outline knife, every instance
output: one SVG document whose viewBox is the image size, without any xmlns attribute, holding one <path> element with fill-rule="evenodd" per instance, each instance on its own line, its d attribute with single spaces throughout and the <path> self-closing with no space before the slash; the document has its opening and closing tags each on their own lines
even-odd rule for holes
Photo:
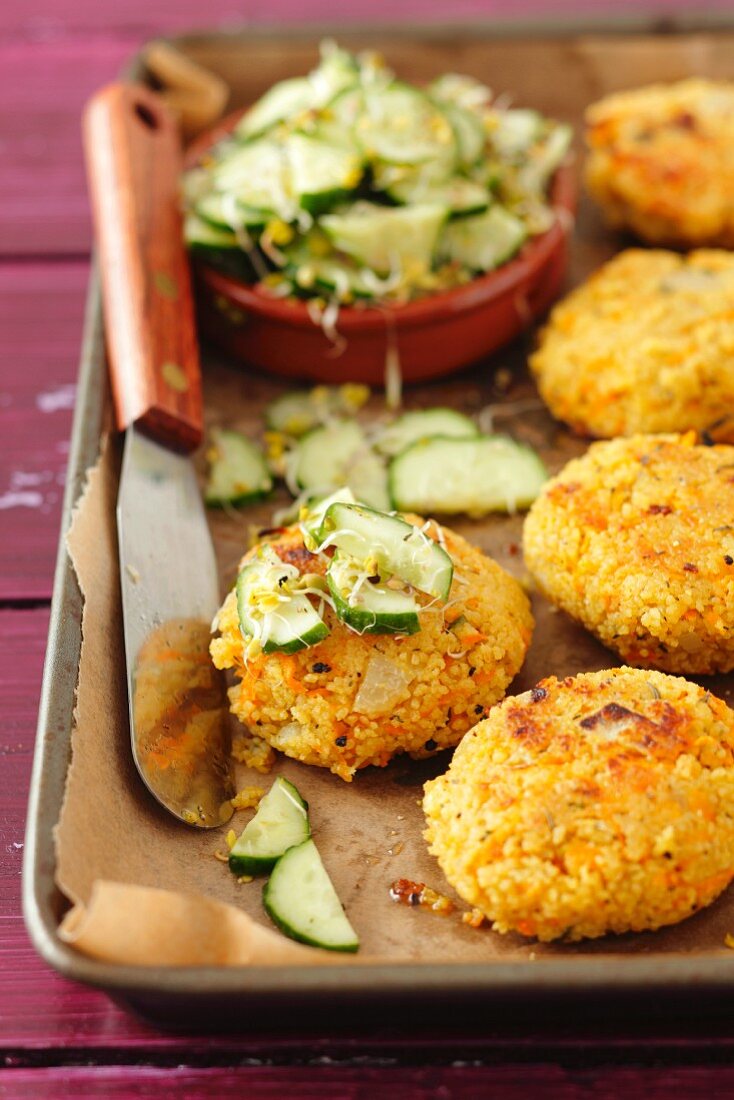
<svg viewBox="0 0 734 1100">
<path fill-rule="evenodd" d="M 160 98 L 141 85 L 112 84 L 95 95 L 84 110 L 84 140 L 101 275 L 108 358 L 118 429 L 126 431 L 117 510 L 119 558 L 132 748 L 137 769 L 154 797 L 181 821 L 204 828 L 222 824 L 231 817 L 234 791 L 224 681 L 208 659 L 209 626 L 220 602 L 215 557 L 191 455 L 203 435 L 202 394 L 190 277 L 183 245 L 178 185 L 182 157 L 176 123 Z"/>
</svg>

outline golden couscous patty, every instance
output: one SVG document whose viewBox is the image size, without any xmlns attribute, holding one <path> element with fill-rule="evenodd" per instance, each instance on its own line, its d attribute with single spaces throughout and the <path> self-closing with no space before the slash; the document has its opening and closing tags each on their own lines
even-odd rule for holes
<svg viewBox="0 0 734 1100">
<path fill-rule="evenodd" d="M 348 782 L 357 770 L 369 765 L 385 766 L 395 754 L 407 753 L 416 759 L 455 745 L 486 709 L 501 698 L 524 661 L 534 627 L 529 602 L 519 583 L 485 555 L 456 534 L 431 522 L 424 528 L 429 537 L 442 541 L 455 566 L 450 596 L 445 604 L 424 599 L 419 632 L 411 635 L 358 634 L 346 627 L 327 606 L 323 616 L 331 632 L 323 641 L 292 654 L 274 652 L 245 659 L 235 593 L 228 595 L 217 617 L 220 636 L 212 641 L 211 652 L 216 667 L 234 669 L 239 681 L 230 690 L 231 709 L 254 736 L 296 760 L 327 768 Z M 292 527 L 269 542 L 279 557 L 304 573 L 324 571 L 323 555 L 316 557 L 305 548 L 299 527 Z"/>
<path fill-rule="evenodd" d="M 613 226 L 629 229 L 653 245 L 734 247 L 734 83 L 691 79 L 667 85 L 655 85 L 612 95 L 589 107 L 586 116 L 589 153 L 586 165 L 586 184 Z"/>
<path fill-rule="evenodd" d="M 465 901 L 481 910 L 499 932 L 515 931 L 544 940 L 571 940 L 661 927 L 681 920 L 714 900 L 734 877 L 734 712 L 711 694 L 681 678 L 624 668 L 547 680 L 523 695 L 507 698 L 462 740 L 445 775 L 426 784 L 424 801 L 429 845 L 448 879 Z"/>
<path fill-rule="evenodd" d="M 671 252 L 630 249 L 618 255 L 555 307 L 530 361 L 541 395 L 553 414 L 581 434 L 607 438 L 644 432 L 711 431 L 719 441 L 734 441 L 734 255 L 721 250 L 700 250 L 685 256 Z"/>
<path fill-rule="evenodd" d="M 525 519 L 523 540 L 526 565 L 550 600 L 584 625 L 628 664 L 690 674 L 725 672 L 734 668 L 734 446 L 698 446 L 693 432 L 685 436 L 641 436 L 592 444 L 585 456 L 573 460 L 546 485 Z"/>
</svg>

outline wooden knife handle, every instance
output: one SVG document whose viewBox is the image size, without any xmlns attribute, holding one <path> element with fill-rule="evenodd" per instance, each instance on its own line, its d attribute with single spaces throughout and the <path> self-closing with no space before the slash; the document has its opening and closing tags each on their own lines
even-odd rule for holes
<svg viewBox="0 0 734 1100">
<path fill-rule="evenodd" d="M 135 422 L 143 431 L 172 448 L 190 452 L 200 443 L 203 429 L 201 383 L 190 276 L 183 243 L 179 191 L 181 152 L 176 124 L 160 98 L 143 86 L 115 84 L 103 88 L 89 103 L 84 114 L 84 140 L 103 287 L 103 301 L 111 377 L 118 426 L 123 429 Z"/>
</svg>

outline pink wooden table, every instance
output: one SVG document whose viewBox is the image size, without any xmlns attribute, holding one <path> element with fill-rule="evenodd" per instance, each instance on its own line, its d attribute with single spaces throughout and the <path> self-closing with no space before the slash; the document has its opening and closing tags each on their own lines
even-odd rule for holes
<svg viewBox="0 0 734 1100">
<path fill-rule="evenodd" d="M 39 960 L 27 940 L 20 913 L 20 883 L 25 807 L 47 626 L 91 237 L 77 128 L 81 104 L 94 88 L 112 78 L 145 37 L 195 26 L 205 16 L 211 26 L 241 21 L 279 23 L 303 17 L 299 0 L 211 0 L 204 6 L 191 0 L 74 0 L 4 0 L 0 8 L 0 600 L 0 928 L 0 1097 L 227 1096 L 382 1097 L 473 1095 L 477 1096 L 648 1097 L 734 1095 L 734 1039 L 725 1023 L 687 1027 L 685 1035 L 625 1032 L 621 1025 L 610 1035 L 534 1031 L 507 1038 L 489 1019 L 469 1036 L 436 1026 L 435 1033 L 367 1028 L 359 1033 L 304 1032 L 294 1020 L 276 1034 L 218 1036 L 165 1034 L 126 1015 L 102 994 L 65 982 Z M 450 7 L 427 0 L 404 0 L 399 17 L 412 21 L 519 16 L 548 18 L 544 0 L 456 0 Z M 397 8 L 388 0 L 310 0 L 307 14 L 312 21 L 389 20 Z M 559 0 L 550 14 L 572 17 L 588 11 L 588 3 Z M 639 12 L 635 0 L 616 0 L 616 14 Z M 730 1 L 708 2 L 707 13 L 730 10 Z M 666 12 L 676 5 L 653 2 L 647 10 Z"/>
</svg>

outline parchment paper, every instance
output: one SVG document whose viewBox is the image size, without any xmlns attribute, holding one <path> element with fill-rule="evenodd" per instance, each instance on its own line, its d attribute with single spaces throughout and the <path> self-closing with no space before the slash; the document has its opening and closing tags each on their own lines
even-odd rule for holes
<svg viewBox="0 0 734 1100">
<path fill-rule="evenodd" d="M 240 885 L 213 853 L 224 848 L 224 836 L 179 825 L 148 796 L 133 767 L 129 747 L 114 518 L 119 458 L 117 440 L 104 447 L 74 518 L 68 543 L 85 601 L 76 715 L 66 796 L 57 832 L 57 880 L 64 894 L 79 907 L 64 922 L 64 935 L 80 947 L 110 960 L 176 965 L 205 961 L 217 965 L 322 961 L 323 953 L 292 945 L 267 929 L 259 881 Z M 542 947 L 521 938 L 469 927 L 460 920 L 465 907 L 453 894 L 422 841 L 421 783 L 449 765 L 448 753 L 422 764 L 399 758 L 386 769 L 363 771 L 350 785 L 326 772 L 280 758 L 269 777 L 239 768 L 239 784 L 267 787 L 278 774 L 290 777 L 310 803 L 315 838 L 332 879 L 362 942 L 361 959 L 460 961 L 542 959 L 554 955 L 724 951 L 724 935 L 734 931 L 734 891 L 728 891 L 716 904 L 675 928 L 566 946 Z M 466 43 L 459 58 L 455 46 L 391 45 L 390 58 L 408 79 L 429 76 L 448 68 L 496 76 L 495 88 L 512 87 L 520 99 L 577 122 L 583 105 L 611 88 L 696 72 L 718 74 L 729 57 L 730 36 L 695 37 L 680 42 L 642 38 L 606 43 L 587 38 L 574 43 Z M 585 447 L 551 421 L 523 373 L 527 339 L 457 379 L 408 392 L 408 406 L 451 405 L 538 447 L 553 471 Z M 613 666 L 617 660 L 583 631 L 534 595 L 535 637 L 525 666 L 510 690 L 518 694 L 549 673 L 561 675 Z M 206 420 L 256 434 L 262 429 L 262 405 L 286 387 L 208 354 L 205 363 Z M 216 48 L 193 45 L 192 56 L 220 72 L 233 86 L 233 106 L 249 100 L 269 82 L 312 63 L 312 45 L 299 42 L 289 50 L 252 48 L 246 65 L 231 41 Z M 272 508 L 286 501 L 284 494 L 272 504 L 231 515 L 212 513 L 212 528 L 225 592 L 252 529 L 269 525 Z M 521 517 L 450 523 L 522 579 Z M 571 281 L 575 283 L 625 243 L 607 233 L 593 211 L 584 204 L 572 258 Z M 455 900 L 457 910 L 447 917 L 393 903 L 390 884 L 400 877 L 427 883 Z M 732 705 L 732 677 L 708 679 L 708 686 Z M 239 832 L 249 817 L 242 812 L 231 823 Z M 380 413 L 376 398 L 368 415 Z"/>
</svg>

